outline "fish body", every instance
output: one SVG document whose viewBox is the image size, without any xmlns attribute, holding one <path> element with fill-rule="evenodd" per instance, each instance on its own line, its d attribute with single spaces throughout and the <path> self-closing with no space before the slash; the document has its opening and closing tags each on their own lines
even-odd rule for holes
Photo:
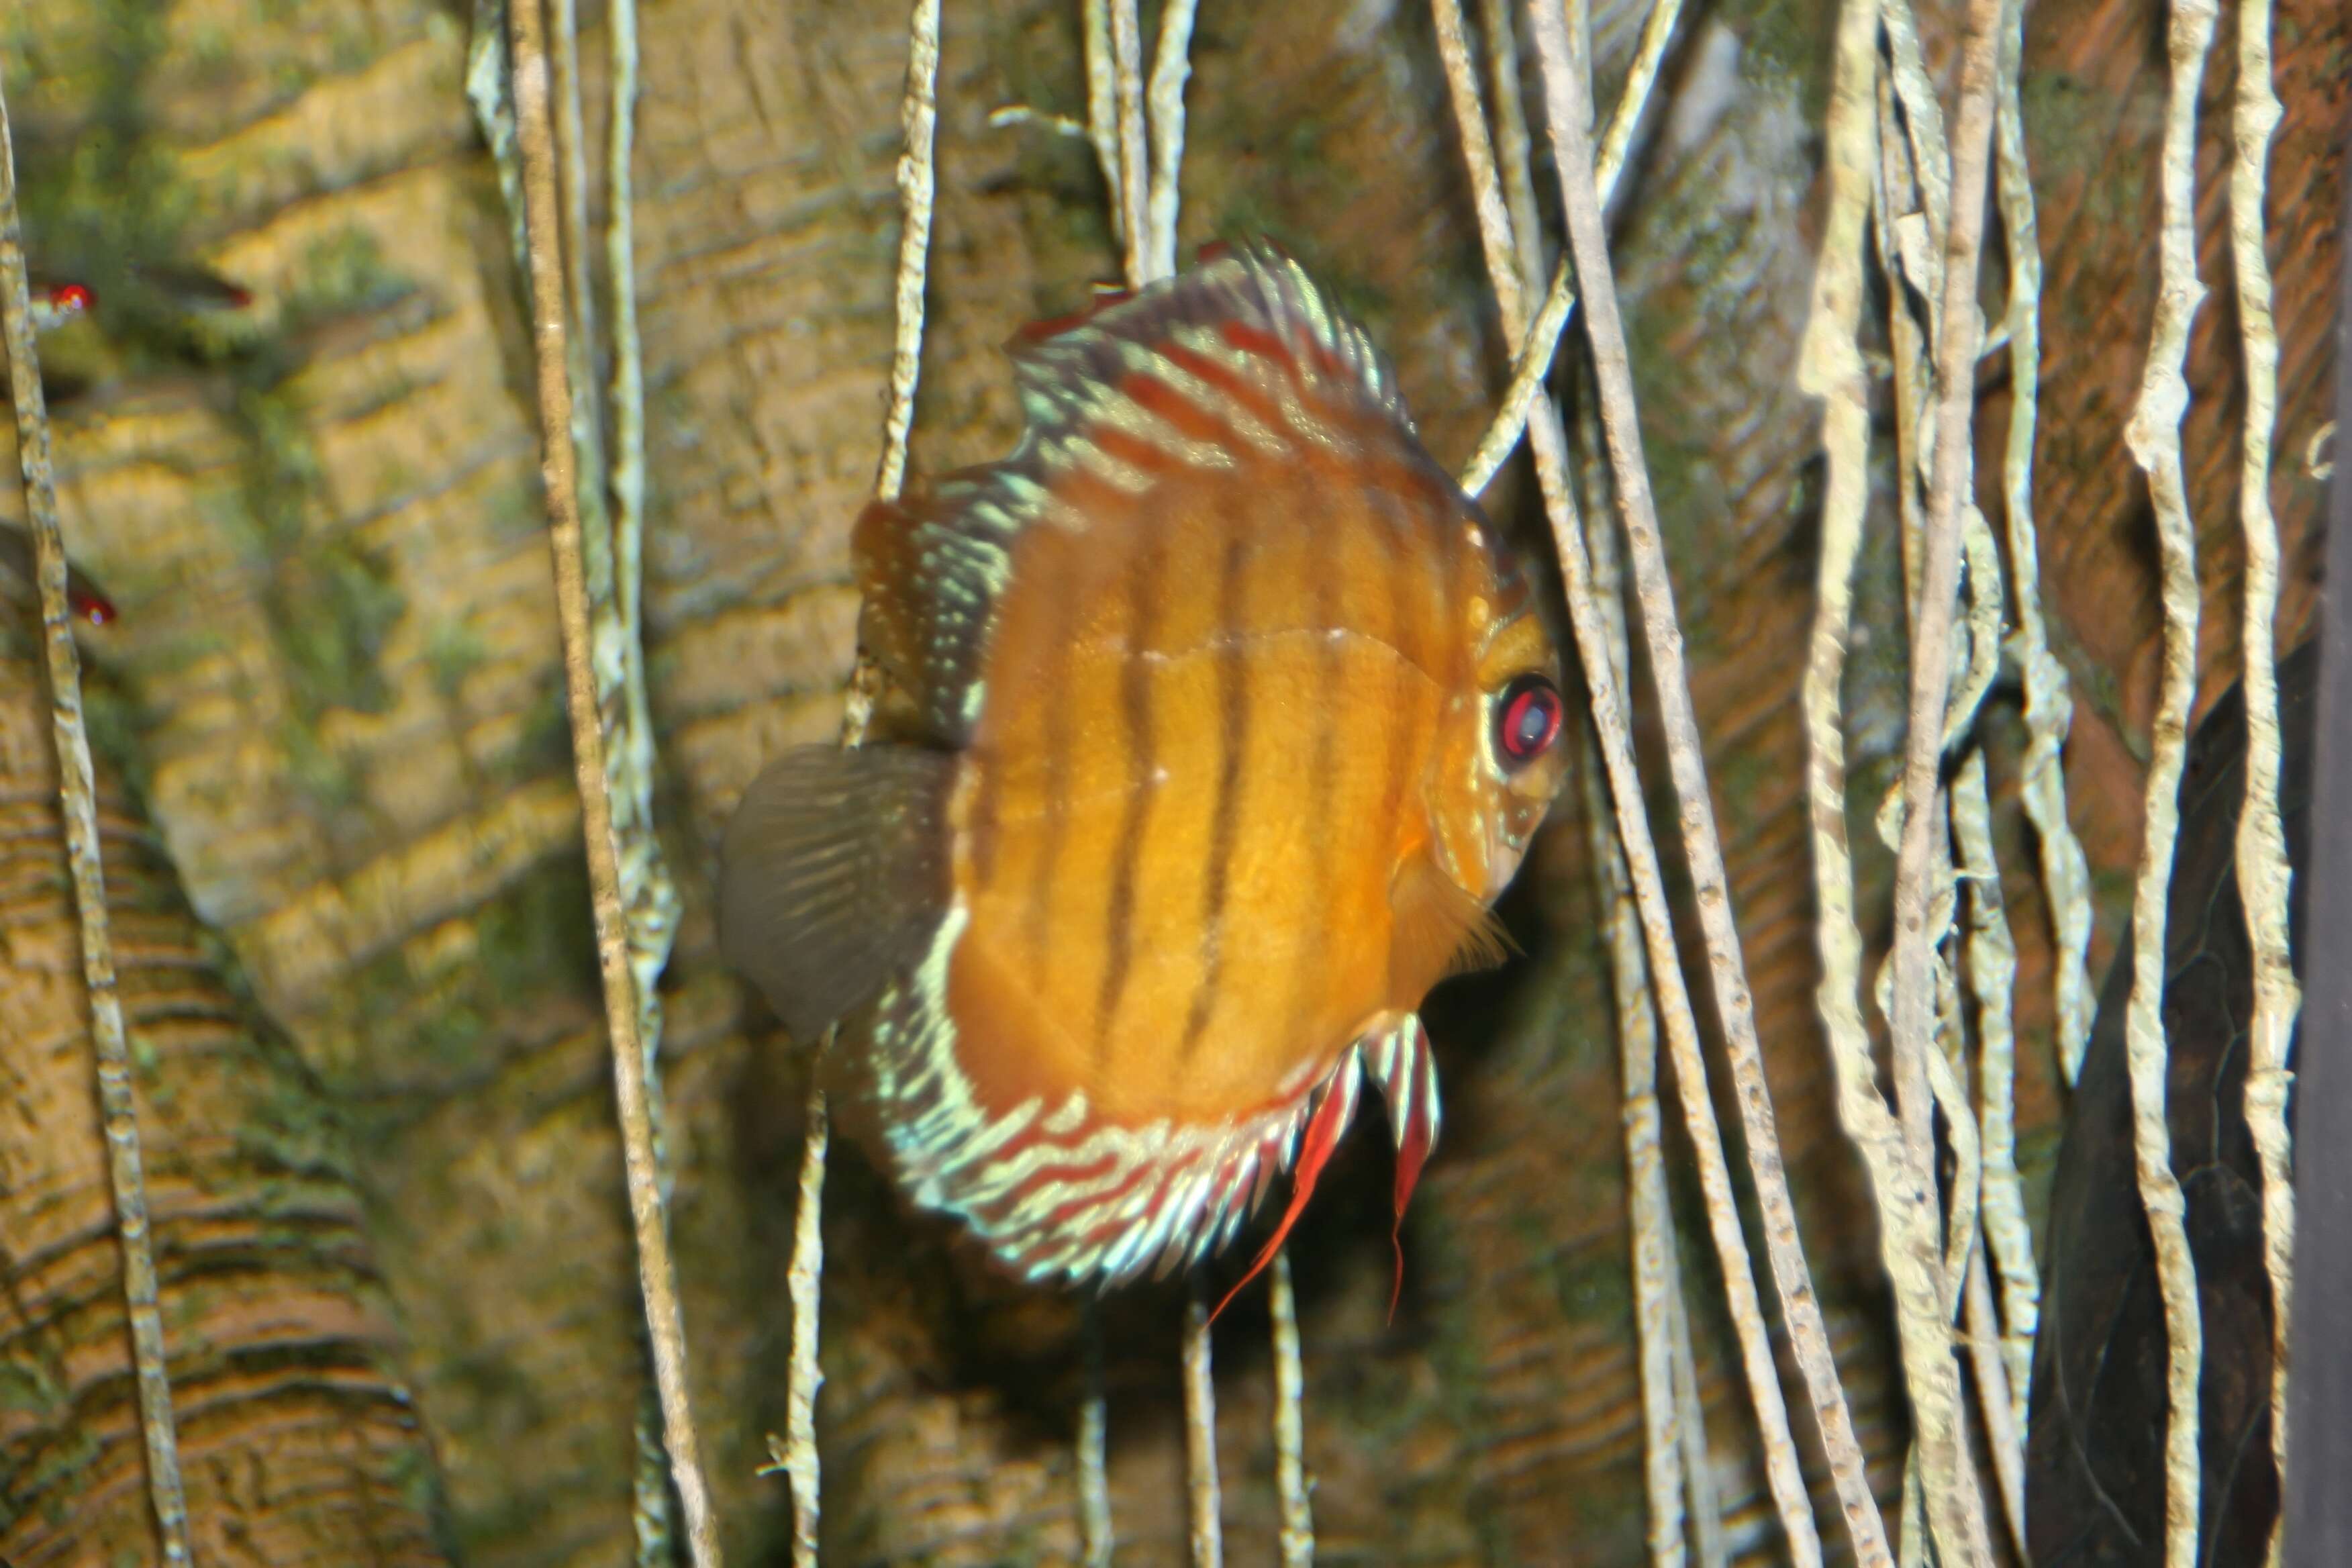
<svg viewBox="0 0 2352 1568">
<path fill-rule="evenodd" d="M 253 295 L 248 289 L 203 266 L 191 263 L 133 262 L 131 273 L 178 309 L 189 312 L 243 310 L 253 303 Z"/>
<path fill-rule="evenodd" d="M 121 273 L 150 292 L 152 300 L 177 317 L 229 320 L 252 306 L 255 299 L 249 289 L 202 266 L 189 263 L 131 261 Z M 100 301 L 94 289 L 84 279 L 55 276 L 37 267 L 27 270 L 32 318 L 37 331 L 48 332 L 96 310 Z"/>
<path fill-rule="evenodd" d="M 748 791 L 721 850 L 721 934 L 798 1035 L 847 1018 L 835 1064 L 879 1132 L 894 1173 L 919 1205 L 959 1215 L 1007 1268 L 1029 1279 L 1118 1279 L 1195 1260 L 1226 1242 L 1283 1168 L 1297 1167 L 1286 1232 L 1370 1078 L 1390 1101 L 1401 1212 L 1438 1127 L 1435 1074 L 1416 1010 L 1438 978 L 1499 951 L 1489 909 L 1562 781 L 1557 659 L 1525 579 L 1474 505 L 1423 448 L 1381 357 L 1287 257 L 1238 249 L 1015 344 L 1029 433 L 1012 457 L 865 511 L 852 542 L 866 606 L 860 638 L 884 679 L 872 742 L 856 752 L 814 747 L 782 757 Z"/>
<path fill-rule="evenodd" d="M 121 271 L 149 289 L 164 304 L 183 313 L 243 310 L 255 302 L 250 289 L 203 266 L 190 262 L 131 261 Z M 29 269 L 28 278 L 37 320 L 44 325 L 55 325 L 97 307 L 97 295 L 88 282 L 78 279 L 55 276 L 37 267 Z"/>
</svg>

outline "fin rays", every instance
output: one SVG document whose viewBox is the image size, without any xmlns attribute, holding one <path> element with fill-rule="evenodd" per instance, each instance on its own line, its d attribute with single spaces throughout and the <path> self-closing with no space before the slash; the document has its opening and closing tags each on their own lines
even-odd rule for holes
<svg viewBox="0 0 2352 1568">
<path fill-rule="evenodd" d="M 795 1037 L 807 1040 L 871 995 L 925 949 L 945 902 L 947 886 L 944 804 L 954 759 L 945 754 L 905 746 L 876 745 L 847 752 L 826 745 L 797 748 L 772 761 L 745 793 L 722 841 L 719 912 L 722 945 L 731 963 L 757 983 Z"/>
<path fill-rule="evenodd" d="M 1100 308 L 1045 335 L 1017 338 L 1011 349 L 1028 427 L 1013 454 L 1002 461 L 942 476 L 925 497 L 868 505 L 853 533 L 853 553 L 867 606 L 861 635 L 911 705 L 920 739 L 951 750 L 966 743 L 979 715 L 986 647 L 1021 533 L 1042 523 L 1077 528 L 1107 526 L 1104 510 L 1131 508 L 1170 471 L 1235 472 L 1312 448 L 1366 447 L 1428 467 L 1389 367 L 1362 330 L 1346 319 L 1294 261 L 1267 246 L 1244 246 Z"/>
</svg>

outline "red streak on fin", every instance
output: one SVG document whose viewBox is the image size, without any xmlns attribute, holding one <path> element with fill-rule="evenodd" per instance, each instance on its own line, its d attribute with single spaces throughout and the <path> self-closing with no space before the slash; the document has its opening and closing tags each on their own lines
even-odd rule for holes
<svg viewBox="0 0 2352 1568">
<path fill-rule="evenodd" d="M 1091 433 L 1092 438 L 1106 455 L 1127 462 L 1148 474 L 1165 474 L 1179 468 L 1179 463 L 1160 445 L 1111 426 L 1097 426 Z"/>
<path fill-rule="evenodd" d="M 1288 427 L 1280 405 L 1218 361 L 1171 341 L 1156 345 L 1160 357 L 1219 391 L 1269 428 L 1281 432 Z"/>
<path fill-rule="evenodd" d="M 1434 1145 L 1439 1121 L 1438 1089 L 1427 1036 L 1417 1017 L 1409 1017 L 1391 1032 L 1374 1038 L 1365 1048 L 1367 1073 L 1381 1089 L 1388 1102 L 1389 1117 L 1395 1136 L 1394 1198 L 1395 1222 L 1391 1235 L 1397 1266 L 1390 1305 L 1391 1322 L 1401 1299 L 1403 1273 L 1402 1226 L 1422 1171 Z"/>
<path fill-rule="evenodd" d="M 1422 1169 L 1432 1146 L 1431 1128 L 1425 1119 L 1417 1115 L 1409 1119 L 1395 1156 L 1393 1249 L 1395 1268 L 1388 1318 L 1391 1324 L 1400 1300 L 1404 1272 L 1404 1257 L 1402 1247 L 1402 1225 Z"/>
<path fill-rule="evenodd" d="M 1350 379 L 1351 374 L 1333 354 L 1302 332 L 1293 341 L 1240 321 L 1228 321 L 1219 326 L 1220 334 L 1234 350 L 1265 359 L 1279 366 L 1292 383 L 1307 392 L 1306 371 L 1326 381 L 1343 382 Z"/>
<path fill-rule="evenodd" d="M 1013 346 L 1034 342 L 1041 342 L 1061 335 L 1083 324 L 1091 315 L 1091 310 L 1084 310 L 1024 324 L 1015 330 L 1011 342 Z"/>
<path fill-rule="evenodd" d="M 1219 444 L 1230 450 L 1239 443 L 1230 425 L 1164 381 L 1142 373 L 1129 373 L 1119 382 L 1119 392 L 1145 411 L 1156 415 L 1189 438 Z"/>
<path fill-rule="evenodd" d="M 1230 321 L 1221 324 L 1219 330 L 1225 342 L 1235 350 L 1274 361 L 1292 370 L 1296 380 L 1295 359 L 1289 345 L 1276 334 L 1237 321 Z"/>
<path fill-rule="evenodd" d="M 1100 311 L 1133 299 L 1133 291 L 1118 283 L 1097 281 L 1091 285 L 1092 298 L 1086 309 L 1024 325 L 1016 330 L 1012 340 L 1013 345 L 1045 342 L 1083 326 Z"/>
<path fill-rule="evenodd" d="M 1275 1231 L 1242 1279 L 1231 1288 L 1208 1319 L 1212 1324 L 1232 1301 L 1271 1262 L 1309 1200 L 1320 1174 L 1350 1121 L 1355 1102 L 1355 1061 L 1350 1057 L 1339 1070 L 1340 1075 L 1329 1082 L 1307 1126 L 1294 1174 L 1292 1197 Z"/>
<path fill-rule="evenodd" d="M 198 264 L 158 263 L 132 263 L 131 270 L 182 311 L 194 312 L 213 310 L 242 310 L 252 304 L 255 297 L 248 289 Z"/>
</svg>

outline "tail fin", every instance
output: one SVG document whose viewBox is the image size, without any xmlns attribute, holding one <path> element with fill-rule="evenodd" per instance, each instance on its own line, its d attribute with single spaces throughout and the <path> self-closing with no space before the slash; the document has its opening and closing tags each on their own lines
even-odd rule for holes
<svg viewBox="0 0 2352 1568">
<path fill-rule="evenodd" d="M 719 915 L 722 947 L 730 963 L 757 984 L 795 1037 L 809 1040 L 922 956 L 950 894 L 945 810 L 955 760 L 949 754 L 909 746 L 874 745 L 850 752 L 822 745 L 794 749 L 773 761 L 749 787 L 727 829 L 720 851 Z"/>
</svg>

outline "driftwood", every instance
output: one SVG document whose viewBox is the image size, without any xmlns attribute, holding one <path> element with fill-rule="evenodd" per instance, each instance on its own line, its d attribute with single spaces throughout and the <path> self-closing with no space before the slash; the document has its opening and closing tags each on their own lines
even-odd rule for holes
<svg viewBox="0 0 2352 1568">
<path fill-rule="evenodd" d="M 351 1128 L 283 1035 L 261 1017 L 217 943 L 193 914 L 156 833 L 113 778 L 100 775 L 100 822 L 145 1159 L 149 1205 L 194 1552 L 199 1559 L 288 1565 L 355 1559 L 421 1567 L 447 1562 L 436 1521 L 437 1485 L 352 1159 Z M 153 1539 L 88 1034 L 88 1011 L 57 801 L 56 754 L 37 666 L 17 647 L 0 653 L 0 951 L 7 975 L 0 1065 L 11 1131 L 0 1144 L 0 1558 L 22 1567 L 149 1558 Z"/>
<path fill-rule="evenodd" d="M 2244 701 L 2233 688 L 2199 728 L 2182 785 L 2182 855 L 2172 882 L 2166 994 L 2172 1161 L 2186 1193 L 2185 1218 L 2208 1341 L 2201 1375 L 2203 1563 L 2223 1568 L 2263 1563 L 2281 1491 L 2270 1452 L 2271 1303 L 2262 1268 L 2260 1173 L 2244 1108 L 2254 968 L 2231 847 L 2246 775 Z M 2036 1349 L 2028 1512 L 2037 1568 L 2084 1568 L 2150 1562 L 2164 1531 L 2164 1335 L 2152 1245 L 2135 1200 L 2122 1018 L 2130 970 L 2128 938 L 2109 977 L 2053 1182 L 2042 1332 Z M 2309 644 L 2280 668 L 2280 718 L 2284 739 L 2281 804 L 2289 848 L 2297 866 L 2307 867 L 2318 647 Z M 2297 935 L 2307 929 L 2299 895 L 2290 906 Z"/>
</svg>

